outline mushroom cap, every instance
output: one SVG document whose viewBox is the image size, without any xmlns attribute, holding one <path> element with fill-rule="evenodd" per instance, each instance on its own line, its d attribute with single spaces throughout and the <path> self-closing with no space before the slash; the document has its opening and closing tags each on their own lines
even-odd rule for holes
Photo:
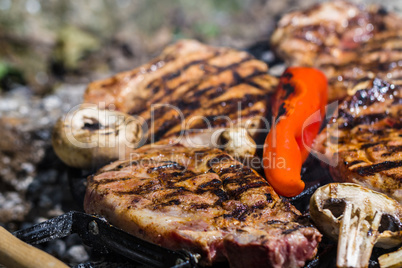
<svg viewBox="0 0 402 268">
<path fill-rule="evenodd" d="M 312 219 L 319 230 L 333 239 L 338 240 L 340 226 L 340 222 L 342 218 L 346 203 L 350 202 L 365 212 L 366 217 L 374 217 L 377 212 L 382 213 L 381 224 L 379 230 L 379 235 L 375 245 L 376 247 L 391 248 L 402 244 L 402 206 L 395 200 L 381 193 L 368 189 L 356 184 L 350 183 L 332 183 L 317 189 L 310 200 L 310 214 Z"/>
<path fill-rule="evenodd" d="M 228 128 L 222 131 L 217 141 L 218 146 L 225 150 L 229 154 L 239 159 L 246 159 L 247 157 L 251 157 L 255 155 L 257 146 L 255 142 L 251 137 L 248 132 L 246 128 L 240 127 L 235 128 Z"/>
<path fill-rule="evenodd" d="M 143 141 L 143 131 L 141 122 L 136 118 L 127 114 L 115 111 L 105 110 L 98 109 L 95 105 L 82 105 L 79 109 L 71 112 L 57 121 L 53 130 L 52 139 L 52 143 L 55 153 L 63 162 L 69 166 L 79 168 L 92 168 L 123 157 L 126 157 L 130 150 L 139 147 Z"/>
</svg>

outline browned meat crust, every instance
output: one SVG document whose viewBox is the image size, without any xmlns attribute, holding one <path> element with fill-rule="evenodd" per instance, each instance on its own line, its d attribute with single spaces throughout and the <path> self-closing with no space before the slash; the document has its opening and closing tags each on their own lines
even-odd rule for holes
<svg viewBox="0 0 402 268">
<path fill-rule="evenodd" d="M 402 31 L 400 27 L 402 19 L 396 15 L 388 12 L 377 6 L 370 6 L 366 8 L 354 5 L 345 1 L 331 1 L 316 5 L 304 11 L 298 11 L 287 14 L 279 21 L 277 29 L 272 37 L 272 44 L 275 48 L 275 51 L 291 65 L 313 66 L 323 70 L 329 79 L 329 102 L 356 93 L 353 89 L 356 83 L 362 80 L 376 77 L 384 79 L 395 84 L 402 84 Z"/>
<path fill-rule="evenodd" d="M 361 89 L 340 104 L 334 118 L 327 127 L 318 137 L 316 147 L 320 153 L 325 154 L 327 162 L 331 163 L 330 172 L 336 180 L 344 182 L 354 182 L 375 190 L 385 193 L 402 203 L 402 86 L 391 85 L 377 78 L 368 82 L 363 82 L 356 87 Z"/>
<path fill-rule="evenodd" d="M 152 144 L 137 149 L 131 160 L 115 162 L 103 168 L 94 175 L 88 178 L 88 185 L 85 200 L 85 212 L 104 216 L 111 223 L 137 236 L 157 244 L 173 249 L 187 249 L 202 255 L 202 264 L 207 265 L 227 259 L 232 267 L 301 267 L 316 254 L 321 235 L 315 228 L 303 222 L 303 217 L 292 205 L 281 200 L 266 181 L 254 171 L 236 161 L 229 155 L 218 149 L 190 149 L 180 145 L 158 145 Z"/>
<path fill-rule="evenodd" d="M 277 83 L 277 79 L 267 74 L 267 65 L 247 53 L 228 48 L 219 48 L 205 45 L 193 40 L 184 40 L 166 48 L 159 57 L 144 65 L 128 72 L 120 73 L 111 78 L 91 83 L 85 93 L 84 102 L 98 104 L 101 108 L 108 107 L 111 103 L 120 111 L 141 116 L 146 122 L 149 129 L 148 135 L 154 134 L 154 141 L 177 134 L 183 129 L 204 129 L 208 127 L 207 119 L 213 128 L 228 128 L 232 122 L 235 127 L 240 126 L 248 128 L 251 136 L 255 137 L 257 128 L 261 127 L 261 118 L 266 116 L 268 101 L 268 95 L 272 93 Z M 179 112 L 171 107 L 156 105 L 152 111 L 153 104 L 169 104 L 179 109 L 183 114 L 183 121 Z M 155 120 L 151 127 L 151 111 Z"/>
</svg>

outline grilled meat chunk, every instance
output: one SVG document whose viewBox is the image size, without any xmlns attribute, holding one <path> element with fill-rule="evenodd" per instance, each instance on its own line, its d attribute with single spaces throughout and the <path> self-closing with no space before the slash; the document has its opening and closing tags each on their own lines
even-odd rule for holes
<svg viewBox="0 0 402 268">
<path fill-rule="evenodd" d="M 402 23 L 402 18 L 377 6 L 370 6 L 366 8 L 354 5 L 345 1 L 332 1 L 316 5 L 304 11 L 297 11 L 286 15 L 280 20 L 271 40 L 277 54 L 286 60 L 290 65 L 313 66 L 318 68 L 325 72 L 329 80 L 330 87 L 329 96 L 329 101 L 336 100 L 355 93 L 353 89 L 356 83 L 364 79 L 381 78 L 393 83 L 402 84 L 402 31 L 400 27 Z"/>
<path fill-rule="evenodd" d="M 178 136 L 182 130 L 211 129 L 233 127 L 245 127 L 254 139 L 257 133 L 256 128 L 264 128 L 261 118 L 266 116 L 268 101 L 268 95 L 273 92 L 278 81 L 267 74 L 267 65 L 247 53 L 228 48 L 219 48 L 205 45 L 193 40 L 183 40 L 166 48 L 159 57 L 144 65 L 133 70 L 117 74 L 111 78 L 91 83 L 87 89 L 84 98 L 85 103 L 94 103 L 101 108 L 107 108 L 111 105 L 119 111 L 142 117 L 146 123 L 148 130 L 149 141 L 154 142 L 167 137 Z"/>
<path fill-rule="evenodd" d="M 103 216 L 111 223 L 134 235 L 171 249 L 185 249 L 201 254 L 201 264 L 207 265 L 227 259 L 232 267 L 301 267 L 308 260 L 314 257 L 321 235 L 315 228 L 305 223 L 300 213 L 290 204 L 280 199 L 267 182 L 253 170 L 241 164 L 219 149 L 200 149 L 188 148 L 180 144 L 171 145 L 167 143 L 146 145 L 137 150 L 130 160 L 114 162 L 104 167 L 94 175 L 89 177 L 84 207 L 86 212 Z"/>
<path fill-rule="evenodd" d="M 402 203 L 402 87 L 387 83 L 379 79 L 375 79 L 368 82 L 363 82 L 355 87 L 361 89 L 340 103 L 334 118 L 316 140 L 316 150 L 325 155 L 330 165 L 330 172 L 335 179 L 342 182 L 353 182 L 386 194 Z"/>
</svg>

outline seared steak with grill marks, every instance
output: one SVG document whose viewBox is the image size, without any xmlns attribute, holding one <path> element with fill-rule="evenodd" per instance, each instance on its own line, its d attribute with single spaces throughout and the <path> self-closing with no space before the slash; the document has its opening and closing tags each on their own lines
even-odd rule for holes
<svg viewBox="0 0 402 268">
<path fill-rule="evenodd" d="M 283 58 L 291 65 L 308 66 L 313 66 L 323 70 L 329 80 L 329 102 L 356 93 L 353 89 L 356 83 L 362 80 L 372 79 L 376 77 L 398 84 L 402 84 L 402 31 L 400 27 L 402 19 L 395 14 L 390 13 L 377 6 L 370 6 L 365 9 L 360 6 L 356 6 L 345 1 L 332 1 L 316 5 L 304 11 L 298 11 L 287 14 L 280 20 L 271 40 L 277 54 Z"/>
<path fill-rule="evenodd" d="M 218 149 L 191 149 L 181 145 L 166 145 L 146 145 L 138 149 L 130 160 L 114 162 L 106 166 L 89 178 L 84 206 L 87 213 L 94 213 L 105 217 L 111 223 L 139 237 L 171 249 L 185 249 L 201 254 L 201 264 L 207 265 L 227 259 L 232 267 L 302 267 L 308 259 L 314 258 L 321 235 L 315 228 L 305 223 L 300 213 L 292 205 L 281 200 L 266 181 L 253 170 L 240 164 L 229 155 Z"/>
<path fill-rule="evenodd" d="M 317 150 L 325 155 L 331 164 L 330 170 L 332 175 L 336 180 L 344 182 L 353 182 L 384 193 L 402 203 L 402 86 L 391 85 L 377 78 L 368 83 L 364 81 L 356 87 L 360 89 L 356 94 L 345 99 L 339 106 L 335 116 L 325 131 L 320 134 L 316 140 Z M 338 164 L 335 165 L 338 157 Z"/>
<path fill-rule="evenodd" d="M 213 129 L 230 127 L 233 122 L 233 127 L 245 127 L 254 139 L 256 135 L 256 129 L 261 127 L 261 117 L 265 117 L 268 107 L 268 95 L 273 92 L 277 83 L 277 79 L 267 74 L 267 65 L 247 53 L 228 48 L 219 48 L 205 45 L 193 40 L 184 40 L 166 48 L 159 57 L 144 65 L 131 71 L 120 73 L 111 78 L 91 83 L 85 93 L 84 102 L 97 104 L 102 108 L 108 108 L 111 103 L 120 111 L 141 116 L 147 122 L 149 129 L 148 135 L 154 135 L 153 141 L 178 135 L 182 129 L 204 129 L 209 127 Z M 181 111 L 165 106 L 158 104 L 170 104 Z M 154 117 L 154 123 L 151 128 L 151 113 Z M 154 103 L 159 105 L 152 110 Z"/>
</svg>

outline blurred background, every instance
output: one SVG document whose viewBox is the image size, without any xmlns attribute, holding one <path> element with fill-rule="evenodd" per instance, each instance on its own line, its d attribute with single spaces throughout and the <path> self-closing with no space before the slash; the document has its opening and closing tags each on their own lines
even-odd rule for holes
<svg viewBox="0 0 402 268">
<path fill-rule="evenodd" d="M 10 230 L 16 230 L 61 214 L 72 209 L 80 210 L 81 205 L 74 202 L 69 191 L 66 168 L 53 153 L 50 142 L 52 126 L 58 118 L 80 102 L 86 86 L 91 81 L 110 76 L 118 72 L 134 68 L 158 55 L 165 46 L 183 38 L 194 38 L 209 44 L 245 49 L 259 46 L 269 52 L 269 38 L 278 20 L 284 13 L 312 5 L 317 0 L 204 0 L 200 1 L 180 0 L 89 0 L 83 1 L 61 0 L 0 0 L 0 224 Z M 88 259 L 88 253 L 75 236 L 66 240 L 57 240 L 43 248 L 68 263 L 79 263 Z M 387 9 L 402 14 L 402 4 L 400 0 L 356 1 L 358 3 L 378 2 Z"/>
</svg>

